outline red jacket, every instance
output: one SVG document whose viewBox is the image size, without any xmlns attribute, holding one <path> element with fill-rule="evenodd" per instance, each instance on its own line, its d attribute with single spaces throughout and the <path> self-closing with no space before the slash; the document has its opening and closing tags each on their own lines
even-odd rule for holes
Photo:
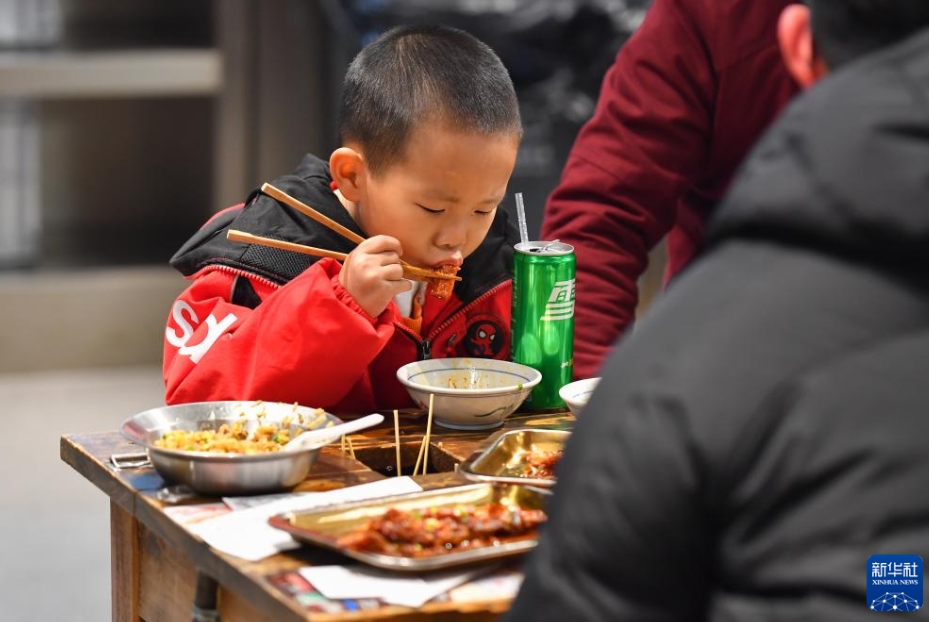
<svg viewBox="0 0 929 622">
<path fill-rule="evenodd" d="M 637 281 L 647 266 L 649 251 L 667 234 L 668 278 L 683 268 L 700 249 L 705 225 L 747 151 L 797 89 L 783 65 L 776 40 L 777 15 L 792 0 L 655 0 L 642 25 L 622 49 L 605 77 L 595 114 L 578 135 L 558 186 L 549 198 L 542 226 L 542 239 L 558 239 L 576 246 L 577 264 L 574 376 L 595 376 L 615 339 L 633 321 L 638 298 Z"/>
<path fill-rule="evenodd" d="M 217 215 L 174 256 L 171 263 L 194 281 L 173 304 L 165 333 L 164 374 L 168 404 L 206 400 L 255 399 L 300 403 L 341 413 L 357 413 L 411 406 L 413 402 L 395 376 L 399 366 L 425 357 L 472 356 L 506 359 L 510 356 L 511 279 L 512 243 L 517 236 L 502 209 L 482 246 L 463 265 L 452 296 L 441 300 L 427 294 L 425 298 L 421 336 L 405 326 L 393 302 L 376 318 L 365 313 L 338 281 L 339 262 L 226 241 L 225 231 L 231 228 L 345 252 L 353 245 L 322 226 L 257 192 L 243 210 L 242 205 Z M 295 174 L 277 179 L 273 184 L 363 235 L 329 189 L 328 166 L 309 155 Z"/>
</svg>

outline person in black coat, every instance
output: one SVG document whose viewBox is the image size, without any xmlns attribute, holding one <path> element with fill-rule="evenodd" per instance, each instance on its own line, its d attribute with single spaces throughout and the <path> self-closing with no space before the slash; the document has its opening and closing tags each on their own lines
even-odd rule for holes
<svg viewBox="0 0 929 622">
<path fill-rule="evenodd" d="M 813 0 L 786 8 L 779 22 L 779 39 L 788 69 L 807 89 L 754 148 L 714 222 L 708 252 L 685 273 L 614 352 L 567 445 L 539 546 L 527 559 L 525 581 L 505 621 L 697 622 L 774 620 L 835 621 L 873 620 L 867 585 L 871 555 L 907 554 L 929 559 L 929 213 L 929 3 L 924 0 Z"/>
</svg>

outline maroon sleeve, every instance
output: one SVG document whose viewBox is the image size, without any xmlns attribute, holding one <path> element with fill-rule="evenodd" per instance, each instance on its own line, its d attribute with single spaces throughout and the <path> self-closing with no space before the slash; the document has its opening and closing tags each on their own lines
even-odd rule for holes
<svg viewBox="0 0 929 622">
<path fill-rule="evenodd" d="M 640 28 L 625 45 L 605 77 L 595 114 L 578 135 L 559 184 L 547 202 L 542 229 L 543 240 L 559 239 L 575 246 L 577 259 L 577 300 L 575 330 L 575 377 L 595 376 L 612 343 L 633 320 L 638 298 L 637 281 L 647 266 L 649 252 L 673 226 L 678 201 L 699 175 L 708 157 L 715 86 L 712 62 L 697 21 L 680 7 L 679 0 L 655 0 Z"/>
</svg>

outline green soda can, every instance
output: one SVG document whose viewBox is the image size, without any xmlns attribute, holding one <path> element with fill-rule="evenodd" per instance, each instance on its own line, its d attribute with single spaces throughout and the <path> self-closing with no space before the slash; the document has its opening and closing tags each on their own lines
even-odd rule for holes
<svg viewBox="0 0 929 622">
<path fill-rule="evenodd" d="M 559 395 L 560 388 L 572 381 L 576 261 L 573 246 L 559 242 L 532 241 L 515 244 L 513 279 L 512 310 L 512 358 L 515 362 L 527 365 L 541 372 L 542 378 L 525 402 L 525 407 L 531 410 L 550 410 L 563 408 L 565 404 Z"/>
</svg>

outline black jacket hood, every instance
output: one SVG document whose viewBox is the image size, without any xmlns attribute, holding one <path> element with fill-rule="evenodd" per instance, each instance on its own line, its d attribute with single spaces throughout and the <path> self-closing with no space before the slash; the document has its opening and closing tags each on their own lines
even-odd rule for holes
<svg viewBox="0 0 929 622">
<path fill-rule="evenodd" d="M 712 225 L 710 239 L 713 244 L 735 237 L 766 238 L 854 256 L 873 263 L 906 263 L 929 260 L 929 30 L 925 30 L 902 43 L 850 64 L 824 79 L 793 102 L 750 154 Z"/>
<path fill-rule="evenodd" d="M 251 193 L 242 209 L 231 209 L 217 215 L 184 244 L 170 260 L 172 266 L 188 277 L 209 266 L 224 266 L 259 276 L 277 284 L 283 284 L 294 278 L 317 261 L 317 257 L 256 245 L 230 241 L 225 237 L 228 229 L 238 229 L 249 233 L 345 253 L 351 252 L 355 244 L 293 209 L 256 190 Z M 463 280 L 455 285 L 455 292 L 465 304 L 511 276 L 513 247 L 518 239 L 517 231 L 501 207 L 497 213 L 491 228 L 482 244 L 464 263 L 459 274 Z M 340 224 L 364 237 L 364 233 L 353 220 L 332 191 L 328 163 L 308 153 L 294 173 L 274 179 L 273 185 L 309 205 Z"/>
</svg>

